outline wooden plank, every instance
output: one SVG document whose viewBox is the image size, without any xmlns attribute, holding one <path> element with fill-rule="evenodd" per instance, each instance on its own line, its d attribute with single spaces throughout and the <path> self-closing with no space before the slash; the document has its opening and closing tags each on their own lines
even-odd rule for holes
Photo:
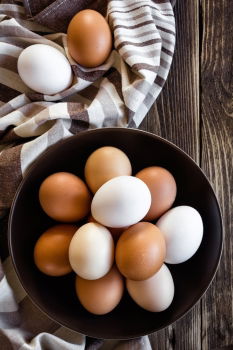
<svg viewBox="0 0 233 350">
<path fill-rule="evenodd" d="M 199 162 L 200 148 L 199 138 L 200 134 L 199 103 L 199 1 L 194 1 L 178 0 L 175 9 L 175 13 L 177 25 L 177 37 L 176 50 L 173 63 L 168 80 L 156 104 L 152 108 L 141 126 L 142 129 L 150 131 L 163 137 L 173 142 L 184 150 L 197 162 Z M 150 336 L 152 348 L 158 350 L 171 349 L 178 349 L 197 350 L 201 349 L 201 307 L 199 302 L 186 316 L 167 328 Z"/>
<path fill-rule="evenodd" d="M 232 20 L 233 8 L 233 4 L 232 0 L 202 0 L 201 2 L 204 25 L 203 30 L 202 55 L 201 57 L 202 73 L 202 130 L 201 134 L 202 138 L 201 166 L 209 178 L 213 185 L 216 193 L 219 200 L 222 212 L 225 238 L 222 259 L 215 279 L 202 301 L 203 306 L 202 313 L 202 349 L 218 349 L 227 346 L 233 347 L 233 242 L 232 230 L 233 220 L 232 214 L 233 184 L 233 166 L 232 162 L 233 154 L 233 118 L 233 73 L 233 63 L 232 59 L 233 49 L 233 24 Z"/>
</svg>

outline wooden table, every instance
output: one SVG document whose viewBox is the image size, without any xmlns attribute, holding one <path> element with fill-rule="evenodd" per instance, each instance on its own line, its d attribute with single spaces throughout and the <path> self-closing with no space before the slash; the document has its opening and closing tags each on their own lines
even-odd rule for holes
<svg viewBox="0 0 233 350">
<path fill-rule="evenodd" d="M 154 350 L 175 349 L 195 350 L 208 349 L 233 349 L 233 325 L 232 321 L 233 301 L 233 246 L 232 217 L 233 179 L 232 166 L 233 152 L 232 148 L 233 130 L 233 0 L 177 0 L 175 11 L 177 26 L 177 39 L 175 56 L 167 83 L 163 91 L 141 126 L 141 129 L 147 130 L 159 135 L 173 142 L 189 154 L 202 168 L 212 184 L 218 198 L 222 212 L 225 238 L 222 258 L 215 278 L 207 292 L 191 311 L 183 318 L 167 328 L 150 336 L 152 346 Z"/>
</svg>

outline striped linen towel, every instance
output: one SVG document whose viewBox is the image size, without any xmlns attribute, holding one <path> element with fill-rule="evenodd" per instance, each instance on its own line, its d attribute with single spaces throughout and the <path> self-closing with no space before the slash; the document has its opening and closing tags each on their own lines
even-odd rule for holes
<svg viewBox="0 0 233 350">
<path fill-rule="evenodd" d="M 103 127 L 138 127 L 159 94 L 166 80 L 171 65 L 175 42 L 175 27 L 172 1 L 166 0 L 39 0 L 0 0 L 0 219 L 0 346 L 0 350 L 17 349 L 23 350 L 40 349 L 119 349 L 151 349 L 148 337 L 126 342 L 111 343 L 90 339 L 69 330 L 50 320 L 33 305 L 21 286 L 14 272 L 7 250 L 7 222 L 9 209 L 16 190 L 28 167 L 39 155 L 51 145 L 82 130 Z M 72 86 L 61 93 L 51 96 L 33 92 L 22 82 L 17 72 L 17 59 L 23 48 L 36 43 L 41 43 L 53 46 L 66 55 L 72 67 L 75 78 Z M 75 13 L 84 8 L 94 8 L 106 16 L 114 34 L 114 49 L 106 62 L 97 68 L 84 68 L 73 61 L 68 52 L 65 31 L 70 20 Z"/>
</svg>

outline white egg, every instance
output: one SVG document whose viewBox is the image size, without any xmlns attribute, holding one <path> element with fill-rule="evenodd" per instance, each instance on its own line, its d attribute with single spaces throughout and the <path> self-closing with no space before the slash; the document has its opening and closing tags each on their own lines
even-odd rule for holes
<svg viewBox="0 0 233 350">
<path fill-rule="evenodd" d="M 20 76 L 24 83 L 34 90 L 40 93 L 45 94 L 52 95 L 60 92 L 64 90 L 70 86 L 73 78 L 72 73 L 71 67 L 68 60 L 61 52 L 54 48 L 48 45 L 40 44 L 36 44 L 28 47 L 22 51 L 18 59 L 18 72 Z"/>
<path fill-rule="evenodd" d="M 201 243 L 203 235 L 203 224 L 202 219 L 200 215 L 197 210 L 189 206 L 179 206 L 171 209 L 167 212 L 158 220 L 156 224 L 164 235 L 166 243 L 166 253 L 165 262 L 172 264 L 178 264 L 184 262 L 193 256 L 199 247 Z"/>
<path fill-rule="evenodd" d="M 148 279 L 141 281 L 135 281 L 127 279 L 126 282 L 127 289 L 130 295 L 135 302 L 141 307 L 148 311 L 155 312 L 159 312 L 163 311 L 169 307 L 172 302 L 174 295 L 174 284 L 172 276 L 167 266 L 163 264 L 158 272 Z"/>
<path fill-rule="evenodd" d="M 102 277 L 108 273 L 112 266 L 114 258 L 114 244 L 112 236 L 108 229 L 99 224 L 95 223 L 87 223 L 79 228 L 72 238 L 69 248 L 69 259 L 72 269 L 81 277 L 88 280 L 94 280 Z"/>
<path fill-rule="evenodd" d="M 138 222 L 145 216 L 149 209 L 151 204 L 151 194 L 146 184 L 141 180 L 132 176 L 119 176 L 110 180 L 101 186 L 95 194 L 92 202 L 91 209 L 92 215 L 97 221 L 106 226 L 111 227 L 122 227 L 132 225 Z"/>
</svg>

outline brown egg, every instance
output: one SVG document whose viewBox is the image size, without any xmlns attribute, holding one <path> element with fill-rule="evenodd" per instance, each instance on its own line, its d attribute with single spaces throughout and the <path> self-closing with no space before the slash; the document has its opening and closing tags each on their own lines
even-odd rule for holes
<svg viewBox="0 0 233 350">
<path fill-rule="evenodd" d="M 135 176 L 145 182 L 149 189 L 151 193 L 152 199 L 151 206 L 147 214 L 144 218 L 144 220 L 151 221 L 159 217 L 169 209 L 172 205 L 175 200 L 177 189 L 175 180 L 171 173 L 167 170 L 161 167 L 156 166 L 152 166 L 144 169 L 138 172 Z"/>
<path fill-rule="evenodd" d="M 70 273 L 72 270 L 69 261 L 68 253 L 70 242 L 75 232 L 77 231 L 78 227 L 74 225 L 65 224 L 61 224 L 52 227 L 43 233 L 38 239 L 34 248 L 34 261 L 39 270 L 44 273 L 50 276 L 61 276 Z"/>
<path fill-rule="evenodd" d="M 103 16 L 96 11 L 87 9 L 79 12 L 74 16 L 69 24 L 67 32 L 67 41 L 68 49 L 70 54 L 77 63 L 86 67 L 96 67 L 100 65 L 105 62 L 109 55 L 112 49 L 112 36 L 110 28 L 107 22 Z"/>
<path fill-rule="evenodd" d="M 115 243 L 116 241 L 117 243 L 117 241 L 123 232 L 127 229 L 129 228 L 127 227 L 115 228 L 107 227 L 107 228 L 111 233 L 113 237 Z M 90 215 L 89 216 L 87 220 L 87 222 L 92 222 L 99 223 L 92 217 L 94 216 Z"/>
<path fill-rule="evenodd" d="M 76 278 L 76 292 L 80 302 L 85 309 L 94 314 L 98 315 L 102 315 L 110 312 L 117 306 L 121 299 L 123 294 L 124 288 L 124 284 L 123 279 L 116 267 L 113 267 L 105 276 L 99 279 L 95 280 L 86 280 L 78 276 Z"/>
<path fill-rule="evenodd" d="M 39 199 L 41 206 L 48 216 L 58 221 L 67 222 L 72 222 L 77 221 L 85 217 L 89 213 L 91 204 L 91 196 L 89 191 L 87 187 L 83 181 L 78 177 L 73 174 L 65 172 L 58 172 L 47 177 L 42 183 L 39 190 Z"/>
<path fill-rule="evenodd" d="M 160 230 L 153 224 L 146 222 L 141 222 L 132 226 L 121 235 L 117 243 L 116 250 L 116 263 L 119 270 L 125 277 L 135 281 L 144 280 L 155 274 L 160 268 L 164 262 L 166 251 L 165 240 Z"/>
<path fill-rule="evenodd" d="M 91 154 L 87 160 L 85 167 L 85 178 L 87 183 L 89 187 L 92 191 L 94 193 L 106 182 L 111 179 L 118 176 L 127 175 L 131 175 L 132 169 L 130 161 L 124 152 L 119 149 L 114 147 L 106 146 L 98 149 Z"/>
</svg>

